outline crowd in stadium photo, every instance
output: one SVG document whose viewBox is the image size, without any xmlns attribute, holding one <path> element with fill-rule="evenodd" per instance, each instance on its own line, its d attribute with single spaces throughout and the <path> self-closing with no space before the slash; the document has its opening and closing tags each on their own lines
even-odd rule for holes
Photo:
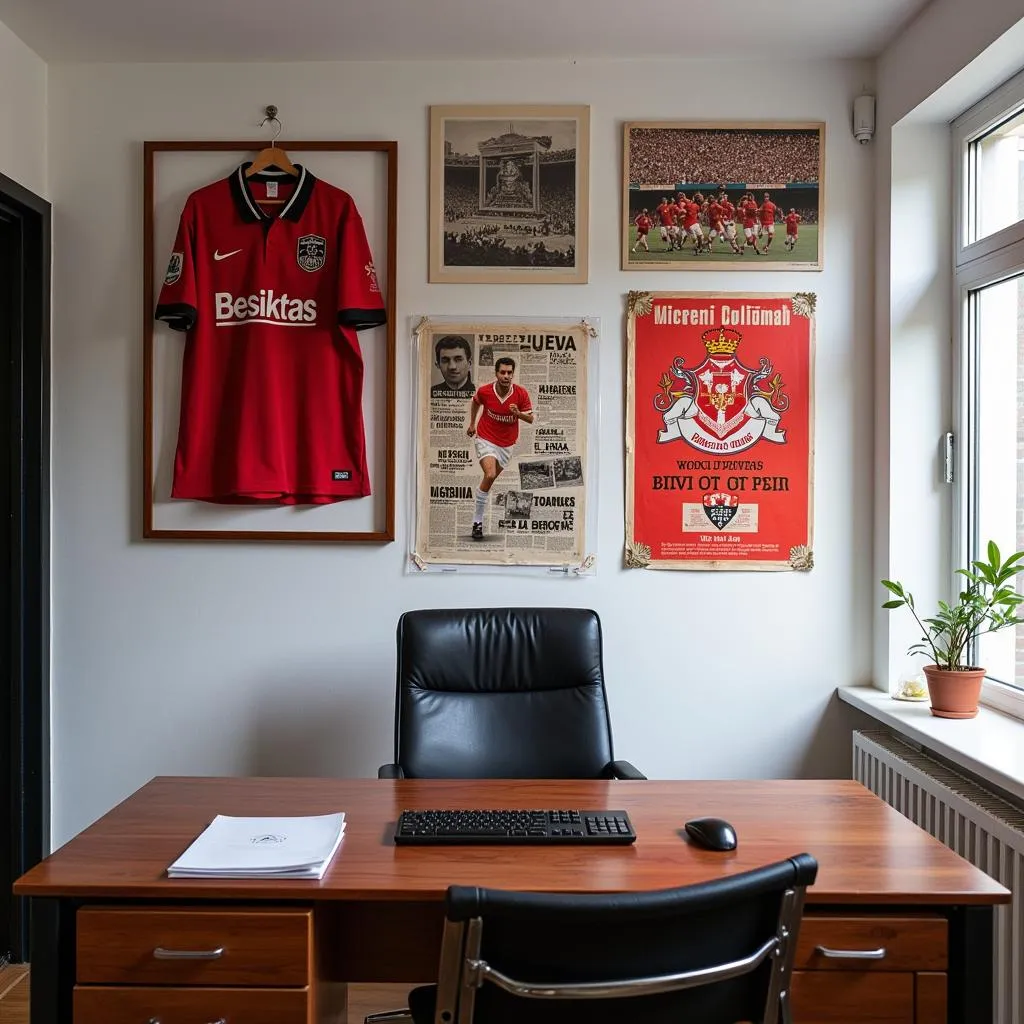
<svg viewBox="0 0 1024 1024">
<path fill-rule="evenodd" d="M 631 184 L 734 182 L 785 184 L 793 182 L 818 182 L 820 170 L 819 133 L 815 130 L 778 131 L 774 130 L 702 129 L 654 127 L 648 128 L 632 127 L 629 137 L 629 180 Z"/>
<path fill-rule="evenodd" d="M 575 230 L 575 193 L 572 184 L 563 184 L 550 187 L 541 191 L 541 211 L 549 226 L 550 233 L 555 235 L 566 234 L 573 234 Z"/>
<path fill-rule="evenodd" d="M 507 241 L 503 234 L 497 234 L 492 226 L 454 232 L 446 232 L 444 238 L 444 260 L 446 266 L 506 266 L 529 267 L 571 267 L 575 265 L 575 248 L 571 245 L 563 249 L 550 248 L 541 240 L 519 244 Z"/>
<path fill-rule="evenodd" d="M 542 152 L 539 155 L 539 162 L 544 163 L 574 162 L 575 158 L 575 149 L 561 149 L 552 151 Z"/>
</svg>

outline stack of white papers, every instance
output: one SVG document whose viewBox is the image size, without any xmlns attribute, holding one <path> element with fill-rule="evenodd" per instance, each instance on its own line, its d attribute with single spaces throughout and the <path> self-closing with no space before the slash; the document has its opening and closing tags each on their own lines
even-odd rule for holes
<svg viewBox="0 0 1024 1024">
<path fill-rule="evenodd" d="M 300 817 L 240 817 L 219 815 L 168 869 L 168 876 L 176 878 L 222 877 L 227 878 L 292 878 L 321 879 L 345 834 L 345 814 L 339 813 Z"/>
</svg>

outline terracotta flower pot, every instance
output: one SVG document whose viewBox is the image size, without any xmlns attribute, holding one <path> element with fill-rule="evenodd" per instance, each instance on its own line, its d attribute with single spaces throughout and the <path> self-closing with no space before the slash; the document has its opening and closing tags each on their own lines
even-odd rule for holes
<svg viewBox="0 0 1024 1024">
<path fill-rule="evenodd" d="M 977 716 L 981 685 L 986 673 L 985 669 L 976 667 L 954 670 L 941 669 L 933 664 L 924 666 L 924 671 L 928 687 L 931 704 L 931 713 L 939 717 L 955 719 L 967 719 Z"/>
</svg>

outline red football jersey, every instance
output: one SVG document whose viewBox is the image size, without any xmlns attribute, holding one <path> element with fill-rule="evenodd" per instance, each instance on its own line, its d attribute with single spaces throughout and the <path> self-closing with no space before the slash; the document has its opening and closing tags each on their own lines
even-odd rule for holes
<svg viewBox="0 0 1024 1024">
<path fill-rule="evenodd" d="M 362 221 L 350 196 L 300 167 L 297 181 L 288 184 L 269 174 L 245 178 L 245 163 L 229 177 L 193 192 L 186 201 L 155 315 L 175 330 L 188 331 L 182 370 L 180 415 L 172 497 L 224 503 L 321 504 L 370 494 L 362 414 L 363 364 L 356 331 L 385 323 L 384 307 Z M 256 198 L 284 194 L 287 201 L 268 215 Z"/>
<path fill-rule="evenodd" d="M 788 234 L 798 234 L 798 226 L 802 219 L 799 214 L 788 214 L 785 219 L 786 228 Z"/>
<path fill-rule="evenodd" d="M 519 434 L 519 419 L 509 411 L 510 405 L 516 404 L 520 413 L 532 412 L 532 404 L 526 388 L 514 383 L 509 393 L 503 399 L 497 393 L 495 380 L 477 388 L 474 399 L 482 408 L 476 432 L 480 438 L 500 447 L 509 447 L 517 442 Z"/>
<path fill-rule="evenodd" d="M 770 201 L 766 200 L 761 205 L 758 211 L 760 220 L 763 225 L 769 225 L 774 224 L 776 214 L 778 207 Z"/>
</svg>

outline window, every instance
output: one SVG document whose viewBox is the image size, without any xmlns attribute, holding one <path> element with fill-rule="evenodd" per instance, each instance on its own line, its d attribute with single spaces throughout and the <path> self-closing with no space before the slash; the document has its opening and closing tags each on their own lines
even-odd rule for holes
<svg viewBox="0 0 1024 1024">
<path fill-rule="evenodd" d="M 1024 75 L 1019 75 L 954 122 L 953 129 L 958 213 L 955 238 L 956 354 L 956 524 L 953 563 L 961 566 L 978 557 L 989 538 L 995 540 L 1004 555 L 1024 548 Z M 980 638 L 970 660 L 988 669 L 983 698 L 986 702 L 1024 718 L 1024 625 Z"/>
<path fill-rule="evenodd" d="M 969 181 L 971 186 L 967 206 L 966 233 L 965 242 L 970 243 L 989 237 L 1016 223 L 1024 217 L 1024 209 L 1021 173 L 1021 157 L 1024 144 L 1024 112 L 1015 111 L 1001 123 L 991 128 L 970 143 L 968 154 Z"/>
</svg>

